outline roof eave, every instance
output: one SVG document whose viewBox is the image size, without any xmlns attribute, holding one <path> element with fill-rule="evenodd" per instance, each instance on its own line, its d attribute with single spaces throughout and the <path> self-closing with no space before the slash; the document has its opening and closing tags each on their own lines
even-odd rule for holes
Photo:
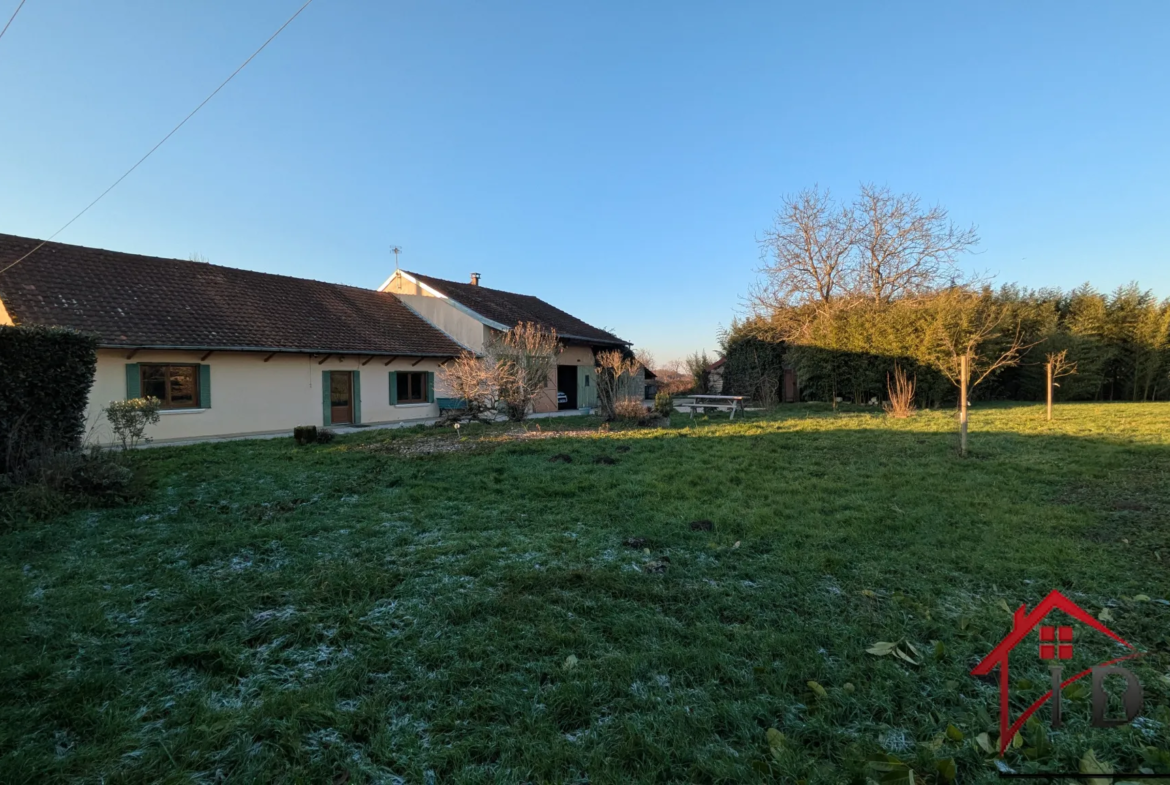
<svg viewBox="0 0 1170 785">
<path fill-rule="evenodd" d="M 355 349 L 305 348 L 251 346 L 168 345 L 133 343 L 115 343 L 99 342 L 98 348 L 105 349 L 134 350 L 195 351 L 261 352 L 297 354 L 340 354 L 378 356 L 424 357 L 456 357 L 463 349 L 453 347 L 459 351 L 441 352 L 398 351 Z"/>
</svg>

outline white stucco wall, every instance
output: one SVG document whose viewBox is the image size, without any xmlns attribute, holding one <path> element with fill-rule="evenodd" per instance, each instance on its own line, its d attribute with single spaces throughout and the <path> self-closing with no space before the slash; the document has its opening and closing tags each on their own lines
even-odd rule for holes
<svg viewBox="0 0 1170 785">
<path fill-rule="evenodd" d="M 485 342 L 486 331 L 490 330 L 482 322 L 454 306 L 448 299 L 419 294 L 395 294 L 405 305 L 421 317 L 463 346 L 476 353 L 482 352 Z"/>
<path fill-rule="evenodd" d="M 162 413 L 160 422 L 147 431 L 155 442 L 213 436 L 229 436 L 290 431 L 297 425 L 323 425 L 322 371 L 360 371 L 362 424 L 375 424 L 438 417 L 437 403 L 389 405 L 389 372 L 394 371 L 435 371 L 435 393 L 438 398 L 444 393 L 439 359 L 424 359 L 412 367 L 415 358 L 398 358 L 387 367 L 385 358 L 374 358 L 363 366 L 367 356 L 332 357 L 319 365 L 323 356 L 275 354 L 266 364 L 267 353 L 215 352 L 201 363 L 210 366 L 211 407 L 200 410 L 176 410 Z M 125 350 L 99 350 L 96 375 L 87 410 L 90 438 L 105 445 L 113 438 L 101 409 L 111 401 L 126 399 L 126 364 L 131 363 L 157 363 L 198 364 L 204 352 L 142 350 L 129 359 Z"/>
</svg>

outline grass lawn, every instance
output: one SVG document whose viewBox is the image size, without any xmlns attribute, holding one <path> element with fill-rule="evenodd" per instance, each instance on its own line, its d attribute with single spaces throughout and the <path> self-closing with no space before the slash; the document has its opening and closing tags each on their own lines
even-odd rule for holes
<svg viewBox="0 0 1170 785">
<path fill-rule="evenodd" d="M 1149 654 L 1130 665 L 1144 684 L 1145 708 L 1138 722 L 1112 729 L 1090 729 L 1086 688 L 1065 690 L 1063 730 L 1053 733 L 1045 706 L 1003 762 L 1017 771 L 1076 769 L 1088 750 L 1119 771 L 1170 771 L 1170 521 L 1170 404 L 1059 405 L 1054 424 L 1034 404 L 973 409 L 970 457 L 956 457 L 953 412 L 927 412 L 907 421 L 800 405 L 729 421 L 675 416 L 672 428 L 604 431 L 590 418 L 539 421 L 523 439 L 501 427 L 368 432 L 301 449 L 287 439 L 152 449 L 135 454 L 151 481 L 150 497 L 133 508 L 85 511 L 0 533 L 0 782 L 643 782 L 860 781 L 884 777 L 874 756 L 894 756 L 927 782 L 948 782 L 952 759 L 960 782 L 993 781 L 997 766 L 978 739 L 997 740 L 997 690 L 967 673 L 1009 630 L 1012 610 L 1058 588 Z M 1032 635 L 1012 660 L 1014 713 L 1043 694 L 1049 678 Z M 1066 676 L 1117 654 L 1105 638 L 1081 628 Z M 878 641 L 898 642 L 913 662 L 866 652 Z"/>
</svg>

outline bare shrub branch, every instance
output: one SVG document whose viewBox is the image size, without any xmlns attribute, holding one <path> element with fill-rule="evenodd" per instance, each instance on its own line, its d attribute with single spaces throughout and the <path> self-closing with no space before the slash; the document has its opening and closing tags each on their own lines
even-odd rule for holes
<svg viewBox="0 0 1170 785">
<path fill-rule="evenodd" d="M 555 331 L 545 329 L 534 323 L 523 322 L 488 342 L 485 351 L 485 359 L 493 368 L 499 391 L 499 398 L 503 401 L 508 419 L 521 422 L 528 416 L 534 400 L 547 386 L 561 348 Z"/>
<path fill-rule="evenodd" d="M 599 405 L 603 418 L 610 422 L 618 416 L 618 409 L 625 399 L 630 398 L 626 394 L 626 386 L 630 380 L 637 375 L 640 365 L 636 358 L 628 357 L 618 350 L 601 351 L 596 356 L 596 385 Z M 637 404 L 641 409 L 640 400 Z"/>
<path fill-rule="evenodd" d="M 887 383 L 888 401 L 882 406 L 886 413 L 895 418 L 907 418 L 913 415 L 916 410 L 914 402 L 917 377 L 909 378 L 901 366 L 896 364 L 894 371 L 893 380 L 887 373 Z"/>
</svg>

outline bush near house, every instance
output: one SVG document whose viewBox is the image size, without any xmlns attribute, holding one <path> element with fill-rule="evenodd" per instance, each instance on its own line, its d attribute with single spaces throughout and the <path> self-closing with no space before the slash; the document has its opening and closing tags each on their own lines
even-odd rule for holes
<svg viewBox="0 0 1170 785">
<path fill-rule="evenodd" d="M 85 431 L 85 411 L 96 368 L 97 338 L 67 328 L 0 326 L 0 439 L 0 475 L 17 471 L 29 462 L 63 450 L 77 449 Z"/>
</svg>

